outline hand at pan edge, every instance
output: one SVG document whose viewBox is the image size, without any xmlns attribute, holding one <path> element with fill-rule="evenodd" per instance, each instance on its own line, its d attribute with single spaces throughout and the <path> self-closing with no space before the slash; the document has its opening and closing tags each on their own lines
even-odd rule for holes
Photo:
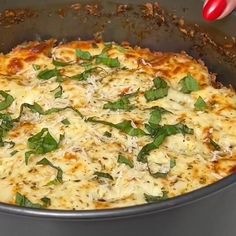
<svg viewBox="0 0 236 236">
<path fill-rule="evenodd" d="M 213 21 L 221 19 L 230 14 L 232 11 L 236 9 L 236 0 L 206 0 L 203 9 L 203 17 L 208 21 Z"/>
</svg>

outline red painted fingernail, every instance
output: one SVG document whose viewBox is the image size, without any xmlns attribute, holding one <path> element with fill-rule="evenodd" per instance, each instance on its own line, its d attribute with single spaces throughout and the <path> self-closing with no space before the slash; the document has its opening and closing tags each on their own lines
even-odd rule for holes
<svg viewBox="0 0 236 236">
<path fill-rule="evenodd" d="M 204 7 L 203 12 L 203 16 L 206 20 L 210 21 L 214 21 L 215 20 L 219 17 L 221 16 L 225 9 L 227 5 L 227 1 L 225 0 L 209 0 Z"/>
</svg>

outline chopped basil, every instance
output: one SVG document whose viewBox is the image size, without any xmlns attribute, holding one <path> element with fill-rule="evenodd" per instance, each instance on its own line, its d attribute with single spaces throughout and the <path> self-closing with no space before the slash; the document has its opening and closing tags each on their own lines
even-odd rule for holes
<svg viewBox="0 0 236 236">
<path fill-rule="evenodd" d="M 38 162 L 37 161 L 37 165 L 40 165 L 49 166 L 57 170 L 57 174 L 55 179 L 54 180 L 49 182 L 47 185 L 52 185 L 52 184 L 56 185 L 62 183 L 63 183 L 63 172 L 61 168 L 53 165 L 48 159 L 44 158 Z"/>
<path fill-rule="evenodd" d="M 187 76 L 180 80 L 180 82 L 179 82 L 182 87 L 181 90 L 181 92 L 188 94 L 194 91 L 198 91 L 200 88 L 198 81 L 190 75 L 187 75 Z"/>
<path fill-rule="evenodd" d="M 53 90 L 49 91 L 51 92 L 55 92 L 54 97 L 55 98 L 61 98 L 63 93 L 63 89 L 61 85 L 58 86 L 58 87 Z"/>
<path fill-rule="evenodd" d="M 9 94 L 1 90 L 0 89 L 0 94 L 4 99 L 4 100 L 0 102 L 0 111 L 3 110 L 8 109 L 6 108 L 10 107 L 14 100 L 14 98 Z"/>
<path fill-rule="evenodd" d="M 45 111 L 43 109 L 39 104 L 35 102 L 34 104 L 23 103 L 20 108 L 20 113 L 18 117 L 13 120 L 15 122 L 19 122 L 20 119 L 23 113 L 25 107 L 26 108 L 30 109 L 30 111 L 34 113 L 39 113 L 41 115 L 49 115 L 55 113 L 59 113 L 57 112 L 63 111 L 67 109 L 70 109 L 77 113 L 82 119 L 83 117 L 83 115 L 75 108 L 71 106 L 69 106 L 62 108 L 51 108 Z"/>
<path fill-rule="evenodd" d="M 56 77 L 60 76 L 60 72 L 55 68 L 56 69 L 46 69 L 42 71 L 40 71 L 38 75 L 37 74 L 38 79 L 44 80 L 48 80 L 54 77 Z"/>
<path fill-rule="evenodd" d="M 212 145 L 215 150 L 220 151 L 221 149 L 220 145 L 216 143 L 213 139 L 209 138 L 211 139 L 209 140 L 211 145 Z"/>
<path fill-rule="evenodd" d="M 194 105 L 195 109 L 199 111 L 203 111 L 207 108 L 207 104 L 206 103 L 200 95 Z"/>
<path fill-rule="evenodd" d="M 157 109 L 158 110 L 155 110 L 151 112 L 151 117 L 150 115 L 149 121 L 148 121 L 151 126 L 155 126 L 159 124 L 161 120 L 161 111 Z"/>
<path fill-rule="evenodd" d="M 106 133 L 105 131 L 103 135 L 109 138 L 113 136 L 112 135 L 110 132 L 106 131 Z"/>
<path fill-rule="evenodd" d="M 59 145 L 63 137 L 61 134 L 59 142 L 56 141 L 49 132 L 48 129 L 49 128 L 43 128 L 40 132 L 33 136 L 28 139 L 28 146 L 31 150 L 26 152 L 25 155 L 25 161 L 26 165 L 28 164 L 30 156 L 33 155 L 38 155 L 43 154 L 54 151 L 55 150 L 59 148 Z"/>
<path fill-rule="evenodd" d="M 41 198 L 42 203 L 43 201 L 43 207 L 46 208 L 50 206 L 51 204 L 51 199 L 47 197 L 42 197 L 44 198 Z"/>
<path fill-rule="evenodd" d="M 98 64 L 102 64 L 107 66 L 111 68 L 115 68 L 120 67 L 120 63 L 118 59 L 119 58 L 110 58 L 107 53 L 103 53 L 99 55 L 96 58 L 96 63 Z"/>
<path fill-rule="evenodd" d="M 90 77 L 93 72 L 97 70 L 97 67 L 92 68 L 88 69 L 81 73 L 73 76 L 71 77 L 70 78 L 70 79 L 80 81 L 85 81 Z"/>
<path fill-rule="evenodd" d="M 170 162 L 170 167 L 171 169 L 175 167 L 176 165 L 176 160 L 175 159 L 171 159 Z"/>
<path fill-rule="evenodd" d="M 19 152 L 16 150 L 13 151 L 9 154 L 12 156 L 13 156 L 17 153 Z"/>
<path fill-rule="evenodd" d="M 167 96 L 168 94 L 168 88 L 161 88 L 159 89 L 151 89 L 147 91 L 146 91 L 144 95 L 147 101 L 147 102 L 154 101 Z"/>
<path fill-rule="evenodd" d="M 94 174 L 95 175 L 100 178 L 109 178 L 107 179 L 113 180 L 113 178 L 109 173 L 101 172 L 96 171 Z"/>
<path fill-rule="evenodd" d="M 15 203 L 20 206 L 32 208 L 41 208 L 44 207 L 40 204 L 31 202 L 28 198 L 23 195 L 21 195 L 21 194 L 17 192 L 16 194 Z"/>
<path fill-rule="evenodd" d="M 10 143 L 3 140 L 3 139 L 6 135 L 13 127 L 13 121 L 10 115 L 6 114 L 4 114 L 0 113 L 0 119 L 1 123 L 0 128 L 0 146 L 3 147 L 4 145 Z"/>
<path fill-rule="evenodd" d="M 36 71 L 40 70 L 41 66 L 36 64 L 33 64 L 32 66 L 35 71 Z"/>
<path fill-rule="evenodd" d="M 57 67 L 64 67 L 70 65 L 70 63 L 61 61 L 53 60 L 53 65 Z"/>
<path fill-rule="evenodd" d="M 127 165 L 131 168 L 135 168 L 134 167 L 133 161 L 129 159 L 122 155 L 119 155 L 118 157 L 118 161 L 117 159 L 118 163 L 119 163 Z"/>
<path fill-rule="evenodd" d="M 159 77 L 155 78 L 153 81 L 154 85 L 157 89 L 162 88 L 167 88 L 168 86 L 167 82 L 161 78 Z"/>
<path fill-rule="evenodd" d="M 94 119 L 94 117 L 91 117 L 86 120 L 88 122 L 98 123 L 110 126 L 119 130 L 131 136 L 141 137 L 145 135 L 147 135 L 142 129 L 136 128 L 133 127 L 130 120 L 126 120 L 117 124 L 114 124 L 106 121 L 98 120 Z"/>
<path fill-rule="evenodd" d="M 146 97 L 147 102 L 154 101 L 167 96 L 168 95 L 168 91 L 169 87 L 165 80 L 159 77 L 158 77 L 153 80 L 154 86 L 154 88 L 152 88 L 144 93 L 145 99 Z"/>
<path fill-rule="evenodd" d="M 83 51 L 79 49 L 76 49 L 76 56 L 81 59 L 84 60 L 89 60 L 93 59 L 93 56 L 87 51 Z"/>
<path fill-rule="evenodd" d="M 108 43 L 104 43 L 104 48 L 102 50 L 101 54 L 103 54 L 107 52 L 111 49 L 112 49 L 113 45 L 112 42 L 106 42 Z"/>
<path fill-rule="evenodd" d="M 136 96 L 139 91 L 138 89 L 136 92 L 129 94 L 127 94 L 122 97 L 116 101 L 114 102 L 109 102 L 105 104 L 104 103 L 103 109 L 109 109 L 113 111 L 122 110 L 129 111 L 135 108 L 135 106 L 130 104 L 129 98 L 134 97 L 132 96 Z"/>
<path fill-rule="evenodd" d="M 158 149 L 160 146 L 164 141 L 166 137 L 166 134 L 159 134 L 154 140 L 154 141 L 145 145 L 140 151 L 138 155 L 137 160 L 140 162 L 146 163 L 147 161 L 147 154 L 148 156 L 150 152 L 155 149 Z"/>
<path fill-rule="evenodd" d="M 146 156 L 149 155 L 150 152 L 155 149 L 158 149 L 160 146 L 164 141 L 166 137 L 180 133 L 184 134 L 182 135 L 189 134 L 193 134 L 193 129 L 192 129 L 187 126 L 183 124 L 179 123 L 180 124 L 170 125 L 159 126 L 155 129 L 154 129 L 151 127 L 150 127 L 154 135 L 152 133 L 151 136 L 154 136 L 154 141 L 145 145 L 141 150 L 138 155 L 137 160 L 146 164 L 147 160 Z"/>
<path fill-rule="evenodd" d="M 168 199 L 168 193 L 165 191 L 163 191 L 163 195 L 161 196 L 157 196 L 149 195 L 144 193 L 144 195 L 146 202 L 150 203 L 163 201 Z"/>
<path fill-rule="evenodd" d="M 67 118 L 65 119 L 64 119 L 60 122 L 65 125 L 70 125 L 71 124 L 69 120 Z"/>
</svg>

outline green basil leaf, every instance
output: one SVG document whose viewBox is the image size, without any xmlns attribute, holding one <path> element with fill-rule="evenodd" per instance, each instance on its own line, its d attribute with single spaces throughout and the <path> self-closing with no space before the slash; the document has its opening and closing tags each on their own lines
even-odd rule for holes
<svg viewBox="0 0 236 236">
<path fill-rule="evenodd" d="M 221 149 L 220 145 L 216 143 L 213 139 L 210 138 L 209 140 L 211 145 L 212 145 L 215 150 L 220 151 Z"/>
<path fill-rule="evenodd" d="M 0 89 L 0 94 L 4 99 L 4 100 L 0 102 L 0 111 L 3 110 L 8 109 L 6 108 L 10 107 L 14 100 L 14 98 L 9 94 L 1 90 Z"/>
<path fill-rule="evenodd" d="M 88 69 L 81 73 L 73 76 L 71 77 L 70 78 L 70 79 L 80 81 L 86 81 L 91 75 L 91 74 L 97 70 L 97 67 L 92 68 Z"/>
<path fill-rule="evenodd" d="M 63 93 L 63 89 L 61 85 L 58 86 L 58 87 L 53 90 L 49 91 L 51 92 L 55 92 L 54 97 L 55 98 L 61 98 Z"/>
<path fill-rule="evenodd" d="M 109 102 L 105 104 L 104 103 L 103 109 L 109 109 L 113 111 L 122 110 L 129 111 L 135 108 L 134 105 L 131 105 L 129 99 L 127 97 L 123 97 L 118 100 L 114 102 Z"/>
<path fill-rule="evenodd" d="M 51 108 L 45 111 L 43 109 L 39 104 L 35 102 L 32 106 L 32 104 L 24 103 L 21 105 L 20 112 L 19 116 L 12 121 L 15 122 L 19 122 L 24 110 L 24 108 L 26 108 L 30 109 L 31 112 L 35 113 L 39 113 L 41 115 L 49 115 L 55 113 L 59 113 L 57 112 L 63 111 L 67 109 L 70 109 L 77 113 L 81 118 L 85 117 L 80 113 L 80 111 L 75 108 L 71 106 L 69 106 L 62 108 Z"/>
<path fill-rule="evenodd" d="M 76 49 L 76 56 L 81 59 L 84 60 L 89 60 L 93 59 L 92 55 L 87 51 L 83 51 L 79 49 Z"/>
<path fill-rule="evenodd" d="M 187 75 L 187 76 L 180 80 L 180 82 L 179 82 L 182 87 L 181 90 L 181 92 L 188 94 L 194 91 L 198 91 L 200 88 L 200 86 L 197 80 L 192 77 L 191 75 Z"/>
<path fill-rule="evenodd" d="M 113 180 L 113 178 L 109 173 L 101 172 L 96 171 L 94 174 L 96 176 L 100 178 L 106 178 L 112 180 Z"/>
<path fill-rule="evenodd" d="M 43 207 L 46 208 L 50 206 L 51 204 L 51 199 L 47 197 L 42 197 L 44 198 L 41 198 L 42 203 L 43 201 Z"/>
<path fill-rule="evenodd" d="M 118 59 L 119 58 L 110 58 L 107 53 L 103 53 L 99 55 L 96 58 L 96 63 L 98 64 L 102 64 L 107 66 L 111 68 L 115 68 L 120 67 L 120 63 Z"/>
<path fill-rule="evenodd" d="M 64 67 L 70 65 L 70 63 L 61 61 L 53 60 L 53 65 L 57 67 Z"/>
<path fill-rule="evenodd" d="M 114 102 L 109 102 L 105 104 L 104 103 L 103 109 L 109 109 L 113 111 L 122 110 L 129 111 L 135 108 L 135 106 L 130 104 L 129 98 L 133 97 L 137 95 L 139 91 L 139 88 L 136 92 L 128 94 L 125 95 L 116 101 Z"/>
<path fill-rule="evenodd" d="M 140 137 L 146 135 L 148 135 L 141 129 L 132 127 L 131 122 L 132 121 L 126 120 L 117 124 L 114 124 L 110 122 L 99 120 L 98 120 L 93 117 L 91 117 L 86 120 L 88 122 L 98 123 L 110 126 L 111 127 L 115 128 L 131 136 L 135 136 Z"/>
<path fill-rule="evenodd" d="M 109 138 L 113 136 L 112 135 L 110 132 L 106 131 L 106 133 L 105 131 L 103 135 Z"/>
<path fill-rule="evenodd" d="M 112 49 L 113 45 L 112 42 L 106 42 L 108 43 L 104 43 L 104 48 L 102 50 L 101 54 L 107 53 L 108 51 Z"/>
<path fill-rule="evenodd" d="M 170 167 L 171 169 L 175 167 L 176 165 L 176 160 L 175 159 L 171 159 L 170 162 Z"/>
<path fill-rule="evenodd" d="M 43 80 L 48 80 L 54 77 L 56 77 L 60 76 L 60 72 L 55 68 L 56 69 L 47 69 L 39 72 L 38 76 L 37 74 L 38 79 Z"/>
<path fill-rule="evenodd" d="M 206 103 L 200 95 L 194 105 L 195 109 L 199 111 L 203 111 L 207 108 L 207 104 Z"/>
<path fill-rule="evenodd" d="M 160 147 L 160 146 L 164 141 L 166 137 L 180 133 L 184 135 L 187 134 L 191 134 L 191 136 L 194 132 L 193 129 L 189 128 L 188 126 L 181 123 L 179 123 L 174 125 L 170 125 L 158 126 L 155 130 L 154 128 L 149 126 L 149 130 L 147 131 L 151 130 L 151 135 L 152 137 L 154 132 L 154 140 L 153 142 L 146 145 L 141 149 L 138 155 L 137 160 L 141 162 L 146 163 L 147 161 L 147 157 L 152 150 L 157 149 Z M 146 128 L 148 127 L 147 125 Z"/>
<path fill-rule="evenodd" d="M 159 148 L 160 146 L 164 141 L 166 137 L 166 134 L 161 134 L 159 135 L 155 138 L 153 142 L 146 144 L 140 151 L 137 157 L 137 159 L 139 162 L 146 163 L 147 161 L 147 157 L 151 151 Z"/>
<path fill-rule="evenodd" d="M 32 66 L 35 71 L 36 71 L 40 70 L 41 66 L 36 64 L 33 64 Z"/>
<path fill-rule="evenodd" d="M 165 87 L 167 88 L 151 89 L 149 90 L 144 93 L 145 99 L 146 97 L 147 102 L 153 101 L 166 97 L 168 95 L 168 91 L 169 87 Z"/>
<path fill-rule="evenodd" d="M 168 199 L 168 193 L 165 191 L 163 191 L 163 196 L 155 196 L 149 195 L 144 193 L 144 195 L 146 202 L 151 203 L 163 201 Z"/>
<path fill-rule="evenodd" d="M 134 167 L 133 161 L 129 159 L 122 155 L 119 155 L 118 157 L 118 161 L 117 159 L 118 163 L 119 163 L 127 165 L 131 168 L 135 168 Z"/>
<path fill-rule="evenodd" d="M 40 208 L 44 207 L 40 204 L 31 202 L 29 199 L 17 192 L 16 194 L 16 198 L 15 203 L 20 206 L 32 208 Z"/>
<path fill-rule="evenodd" d="M 157 125 L 160 123 L 162 116 L 162 115 L 161 111 L 157 109 L 157 110 L 152 111 L 151 114 L 151 115 L 148 122 L 149 122 L 150 125 L 155 127 Z"/>
<path fill-rule="evenodd" d="M 46 185 L 53 185 L 51 184 L 57 185 L 55 184 L 63 183 L 63 172 L 61 168 L 59 167 L 54 166 L 48 159 L 44 158 L 38 162 L 37 161 L 37 165 L 42 165 L 47 166 L 47 165 L 57 170 L 57 174 L 55 179 L 52 181 L 51 181 Z"/>
<path fill-rule="evenodd" d="M 27 166 L 29 159 L 31 155 L 38 155 L 43 154 L 54 151 L 55 150 L 59 148 L 60 141 L 58 142 L 55 140 L 49 132 L 47 128 L 43 128 L 40 132 L 33 136 L 28 139 L 28 146 L 31 150 L 25 153 L 25 162 Z"/>
<path fill-rule="evenodd" d="M 138 128 L 134 128 L 131 123 L 131 121 L 126 121 L 128 120 L 121 122 L 115 125 L 116 128 L 125 133 L 131 136 L 141 137 L 146 135 L 146 133 L 142 130 Z"/>
<path fill-rule="evenodd" d="M 64 119 L 60 122 L 65 125 L 70 125 L 71 124 L 69 120 L 68 119 Z"/>
<path fill-rule="evenodd" d="M 162 88 L 167 88 L 168 86 L 167 82 L 161 78 L 159 77 L 155 78 L 153 81 L 154 85 L 157 89 Z"/>
<path fill-rule="evenodd" d="M 12 156 L 13 156 L 17 153 L 19 152 L 16 150 L 13 151 L 9 154 Z"/>
</svg>

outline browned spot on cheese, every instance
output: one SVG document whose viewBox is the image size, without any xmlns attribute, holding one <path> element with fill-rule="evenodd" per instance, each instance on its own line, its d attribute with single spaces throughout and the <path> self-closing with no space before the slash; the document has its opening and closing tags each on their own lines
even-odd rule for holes
<svg viewBox="0 0 236 236">
<path fill-rule="evenodd" d="M 78 156 L 72 153 L 70 153 L 66 152 L 63 158 L 67 160 L 78 160 Z"/>
<path fill-rule="evenodd" d="M 111 208 L 112 207 L 110 203 L 106 202 L 95 202 L 94 206 L 95 204 L 95 209 L 102 209 Z"/>
<path fill-rule="evenodd" d="M 24 122 L 26 123 L 23 123 L 16 127 L 13 131 L 9 133 L 10 137 L 15 138 L 19 136 L 23 133 L 25 134 L 29 133 L 28 134 L 32 132 L 32 131 L 35 126 L 34 124 L 28 122 Z"/>
<path fill-rule="evenodd" d="M 15 74 L 23 69 L 24 65 L 21 59 L 17 58 L 11 58 L 9 62 L 7 67 L 8 73 L 13 74 Z"/>
</svg>

